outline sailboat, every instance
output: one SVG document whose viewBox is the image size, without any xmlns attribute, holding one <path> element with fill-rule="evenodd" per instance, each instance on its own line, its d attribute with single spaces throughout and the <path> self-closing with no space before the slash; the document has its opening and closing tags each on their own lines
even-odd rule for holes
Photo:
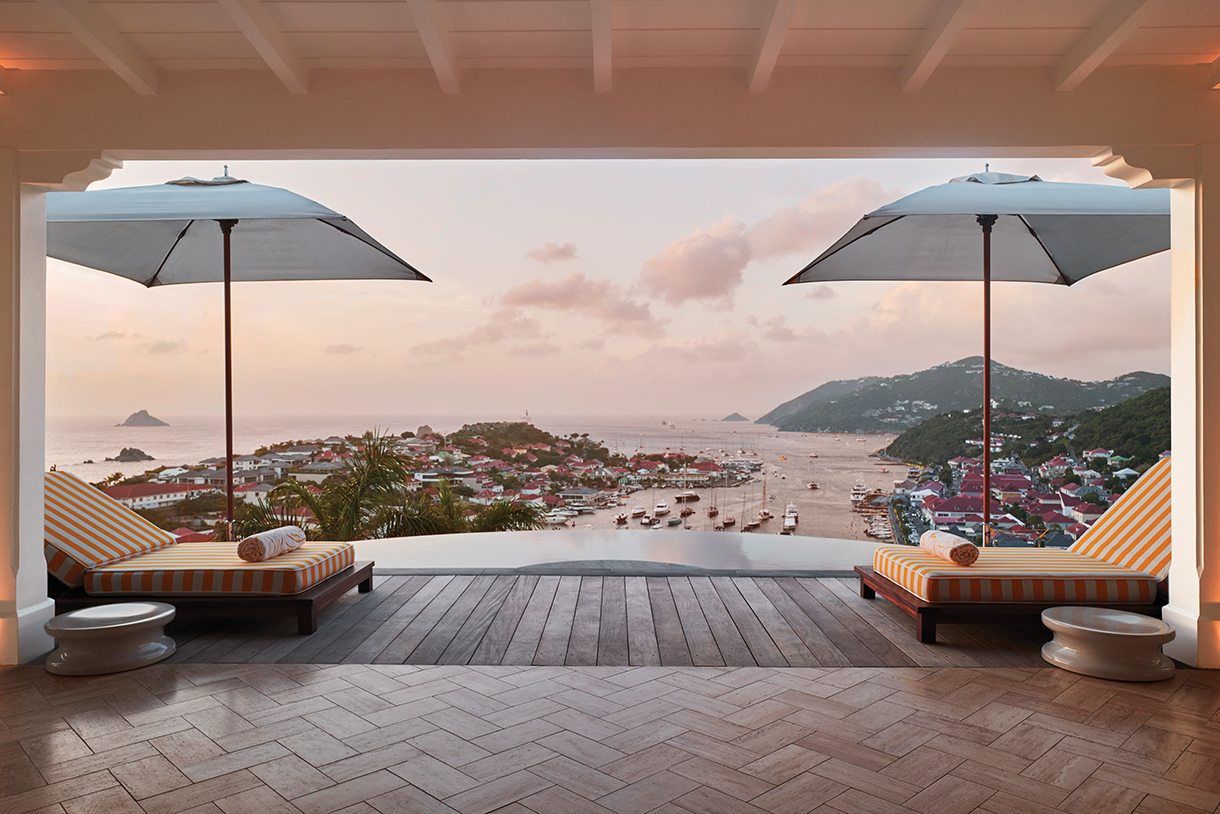
<svg viewBox="0 0 1220 814">
<path fill-rule="evenodd" d="M 814 467 L 813 460 L 817 458 L 817 454 L 811 454 L 811 478 L 807 485 L 808 489 L 812 490 L 816 490 L 820 488 L 819 485 L 813 478 Z"/>
<path fill-rule="evenodd" d="M 768 507 L 767 506 L 767 477 L 764 469 L 763 494 L 763 505 L 761 509 L 758 513 L 758 519 L 759 523 L 770 520 L 773 516 Z"/>
</svg>

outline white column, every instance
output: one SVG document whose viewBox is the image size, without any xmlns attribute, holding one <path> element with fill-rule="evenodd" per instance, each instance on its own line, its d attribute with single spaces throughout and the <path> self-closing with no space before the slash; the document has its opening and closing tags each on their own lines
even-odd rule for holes
<svg viewBox="0 0 1220 814">
<path fill-rule="evenodd" d="M 20 183 L 20 155 L 14 150 L 1 150 L 0 155 L 0 307 L 0 316 L 7 329 L 0 332 L 0 423 L 7 431 L 0 431 L 0 664 L 16 664 L 35 658 L 52 648 L 42 626 L 53 614 L 53 603 L 46 595 L 46 566 L 42 551 L 43 480 L 45 393 L 45 191 Z"/>
<path fill-rule="evenodd" d="M 0 331 L 0 664 L 7 665 L 31 661 L 51 650 L 53 643 L 42 627 L 53 616 L 54 604 L 47 596 L 46 563 L 43 554 L 43 478 L 45 451 L 46 287 L 46 190 L 57 188 L 84 189 L 88 184 L 106 177 L 122 163 L 106 153 L 44 151 L 26 152 L 0 148 L 0 323 L 6 327 Z"/>
<path fill-rule="evenodd" d="M 1220 668 L 1220 144 L 1197 147 L 1195 178 L 1171 188 L 1172 234 L 1171 274 L 1173 485 L 1173 557 L 1170 573 L 1170 602 L 1162 616 L 1177 628 L 1177 637 L 1164 651 L 1179 660 L 1197 667 Z M 1210 209 L 1207 204 L 1208 183 L 1216 185 Z"/>
</svg>

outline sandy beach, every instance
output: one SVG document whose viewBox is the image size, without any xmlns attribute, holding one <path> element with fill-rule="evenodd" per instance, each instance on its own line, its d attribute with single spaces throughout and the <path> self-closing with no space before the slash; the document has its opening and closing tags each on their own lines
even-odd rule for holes
<svg viewBox="0 0 1220 814">
<path fill-rule="evenodd" d="M 763 505 L 764 473 L 767 504 L 776 518 L 763 523 L 754 533 L 778 533 L 784 508 L 790 503 L 797 505 L 800 519 L 796 535 L 861 540 L 867 540 L 865 519 L 851 510 L 850 493 L 857 480 L 863 480 L 870 490 L 879 488 L 891 493 L 894 481 L 906 479 L 906 467 L 869 455 L 891 443 L 895 435 L 851 434 L 781 433 L 769 426 L 726 422 L 688 421 L 668 430 L 669 439 L 663 429 L 638 441 L 644 452 L 661 452 L 668 449 L 703 455 L 718 461 L 734 456 L 757 461 L 764 466 L 749 483 L 729 488 L 690 487 L 701 499 L 691 504 L 697 511 L 687 519 L 691 529 L 712 530 L 715 521 L 706 515 L 707 506 L 718 505 L 721 521 L 728 514 L 738 519 L 736 530 L 741 532 L 743 519 L 755 518 Z M 651 512 L 657 501 L 666 500 L 674 518 L 682 507 L 674 499 L 683 487 L 640 490 L 624 499 L 627 505 L 583 515 L 573 521 L 573 528 L 615 529 L 615 515 L 639 505 Z M 652 531 L 633 519 L 627 524 L 627 533 L 681 533 L 682 526 L 666 526 Z M 817 491 L 806 488 L 810 480 L 819 484 Z M 618 450 L 631 454 L 636 448 Z"/>
</svg>

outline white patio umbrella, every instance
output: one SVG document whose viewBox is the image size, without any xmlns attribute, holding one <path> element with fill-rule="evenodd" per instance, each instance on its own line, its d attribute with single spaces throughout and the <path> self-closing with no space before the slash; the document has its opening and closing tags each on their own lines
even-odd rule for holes
<svg viewBox="0 0 1220 814">
<path fill-rule="evenodd" d="M 227 519 L 232 522 L 234 513 L 232 401 L 231 281 L 274 281 L 368 279 L 430 280 L 339 213 L 288 190 L 254 184 L 226 175 L 209 181 L 186 178 L 157 185 L 81 192 L 50 192 L 47 196 L 47 253 L 50 257 L 116 274 L 148 286 L 212 281 L 224 283 Z"/>
<path fill-rule="evenodd" d="M 933 281 L 983 280 L 984 365 L 983 394 L 984 544 L 990 540 L 990 284 L 992 280 L 1071 285 L 1092 274 L 1170 248 L 1169 190 L 1132 190 L 1125 187 L 1041 181 L 1039 177 L 986 172 L 957 178 L 909 195 L 864 216 L 853 228 L 784 284 L 848 280 Z M 993 233 L 998 248 L 994 259 L 991 250 Z"/>
</svg>

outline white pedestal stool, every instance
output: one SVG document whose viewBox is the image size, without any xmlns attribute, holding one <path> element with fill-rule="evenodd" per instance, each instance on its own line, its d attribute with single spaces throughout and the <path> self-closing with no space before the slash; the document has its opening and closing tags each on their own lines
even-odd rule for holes
<svg viewBox="0 0 1220 814">
<path fill-rule="evenodd" d="M 1042 614 L 1043 623 L 1054 632 L 1054 639 L 1043 646 L 1042 655 L 1047 662 L 1066 670 L 1098 678 L 1122 681 L 1159 681 L 1172 677 L 1176 671 L 1173 661 L 1161 653 L 1161 646 L 1175 638 L 1175 629 L 1171 625 L 1155 618 L 1129 612 L 1100 608 L 1073 606 L 1048 608 Z"/>
<path fill-rule="evenodd" d="M 57 640 L 57 649 L 46 658 L 46 671 L 62 675 L 94 675 L 131 670 L 161 661 L 176 652 L 176 642 L 164 634 L 163 627 L 175 618 L 174 606 L 160 602 L 132 602 L 103 605 L 72 611 L 56 616 L 44 625 L 46 632 Z"/>
</svg>

